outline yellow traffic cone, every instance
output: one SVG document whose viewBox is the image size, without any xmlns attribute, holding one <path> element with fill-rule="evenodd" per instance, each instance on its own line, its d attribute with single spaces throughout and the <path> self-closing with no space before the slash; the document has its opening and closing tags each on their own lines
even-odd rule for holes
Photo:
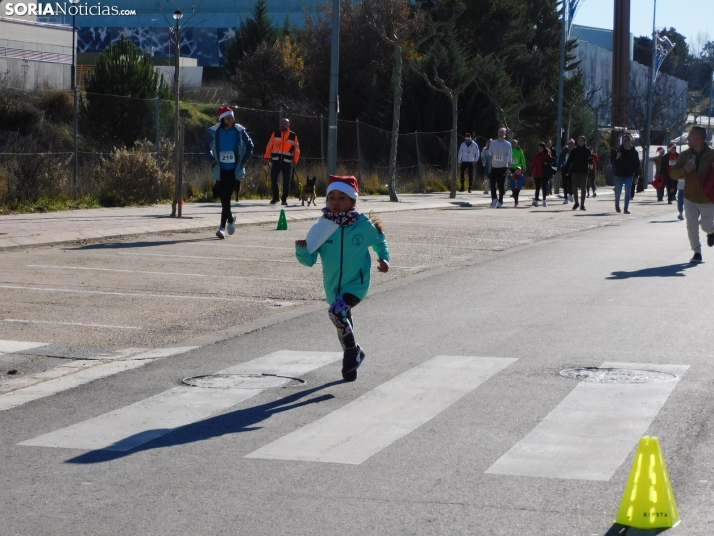
<svg viewBox="0 0 714 536">
<path fill-rule="evenodd" d="M 277 230 L 288 230 L 288 226 L 284 209 L 281 209 L 281 213 L 280 214 L 278 223 L 276 231 Z"/>
<path fill-rule="evenodd" d="M 680 520 L 673 492 L 658 438 L 645 436 L 640 441 L 631 472 L 618 515 L 615 523 L 626 526 L 639 529 L 670 528 L 676 526 Z"/>
</svg>

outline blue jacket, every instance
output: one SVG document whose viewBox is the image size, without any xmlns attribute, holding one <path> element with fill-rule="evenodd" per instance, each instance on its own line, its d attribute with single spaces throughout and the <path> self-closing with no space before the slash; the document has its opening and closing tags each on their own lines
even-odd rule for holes
<svg viewBox="0 0 714 536">
<path fill-rule="evenodd" d="M 233 148 L 236 158 L 235 176 L 237 180 L 242 180 L 245 176 L 245 165 L 253 155 L 254 145 L 251 139 L 242 125 L 235 123 L 232 128 L 234 128 L 238 131 L 237 142 L 237 146 Z M 208 129 L 204 144 L 205 153 L 210 160 L 217 162 L 211 171 L 211 177 L 215 180 L 220 181 L 220 163 L 218 159 L 221 149 L 225 150 L 228 148 L 216 147 L 216 132 L 221 126 L 220 122 Z"/>
<path fill-rule="evenodd" d="M 332 304 L 340 293 L 351 293 L 362 301 L 368 293 L 371 282 L 371 258 L 368 248 L 371 246 L 377 254 L 379 259 L 389 262 L 390 256 L 384 234 L 378 231 L 368 217 L 363 214 L 353 225 L 338 228 L 314 253 L 310 254 L 305 246 L 296 246 L 296 257 L 301 264 L 311 267 L 316 263 L 319 253 L 323 266 L 323 279 L 327 302 Z"/>
</svg>

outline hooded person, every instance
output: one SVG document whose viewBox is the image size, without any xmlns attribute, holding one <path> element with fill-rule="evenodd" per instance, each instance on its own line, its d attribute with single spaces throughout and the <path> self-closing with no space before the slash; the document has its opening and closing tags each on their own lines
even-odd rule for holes
<svg viewBox="0 0 714 536">
<path fill-rule="evenodd" d="M 473 178 L 474 166 L 476 162 L 478 162 L 480 155 L 479 147 L 472 139 L 470 133 L 466 133 L 464 137 L 464 141 L 461 145 L 458 152 L 458 162 L 460 165 L 460 191 L 464 193 L 464 179 L 465 171 L 468 171 L 468 192 L 471 193 Z"/>
</svg>

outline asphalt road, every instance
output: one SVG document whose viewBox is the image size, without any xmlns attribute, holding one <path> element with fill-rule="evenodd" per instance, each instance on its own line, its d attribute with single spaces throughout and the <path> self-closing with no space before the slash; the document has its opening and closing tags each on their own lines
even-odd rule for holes
<svg viewBox="0 0 714 536">
<path fill-rule="evenodd" d="M 556 205 L 543 209 L 460 208 L 382 215 L 393 255 L 393 271 L 377 280 L 371 296 L 355 309 L 355 334 L 368 356 L 355 383 L 341 383 L 337 340 L 321 302 L 320 273 L 292 263 L 292 243 L 310 224 L 293 225 L 285 234 L 256 225 L 221 243 L 199 233 L 76 248 L 51 248 L 3 254 L 1 339 L 42 342 L 78 352 L 74 359 L 134 348 L 180 346 L 197 348 L 0 411 L 0 448 L 3 453 L 0 534 L 377 534 L 604 535 L 610 530 L 621 502 L 640 435 L 659 436 L 682 520 L 672 534 L 710 535 L 714 520 L 712 505 L 712 338 L 709 334 L 714 260 L 692 267 L 683 223 L 676 220 L 676 211 L 638 195 L 629 217 L 611 213 L 612 198 L 597 198 L 584 213 Z M 224 389 L 181 386 L 181 379 L 220 372 L 228 375 L 261 372 L 301 378 L 281 388 Z M 671 377 L 638 385 L 590 385 L 558 374 L 565 369 L 609 364 Z M 13 322 L 5 319 L 112 325 L 135 330 Z M 27 359 L 28 354 L 8 353 L 0 359 Z M 79 448 L 105 441 L 104 448 Z M 54 361 L 38 368 L 53 371 Z"/>
</svg>

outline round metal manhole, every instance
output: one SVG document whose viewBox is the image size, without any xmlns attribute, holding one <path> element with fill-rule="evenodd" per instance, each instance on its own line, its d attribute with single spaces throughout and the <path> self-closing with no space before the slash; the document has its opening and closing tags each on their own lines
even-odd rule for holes
<svg viewBox="0 0 714 536">
<path fill-rule="evenodd" d="M 264 389 L 294 387 L 305 384 L 305 380 L 298 378 L 283 376 L 272 374 L 216 374 L 210 375 L 191 377 L 183 379 L 182 383 L 192 387 L 207 388 L 230 389 Z"/>
<path fill-rule="evenodd" d="M 589 367 L 561 370 L 560 375 L 564 377 L 586 382 L 599 383 L 632 384 L 650 383 L 671 381 L 677 379 L 676 375 L 664 372 L 647 370 L 612 368 Z"/>
</svg>

